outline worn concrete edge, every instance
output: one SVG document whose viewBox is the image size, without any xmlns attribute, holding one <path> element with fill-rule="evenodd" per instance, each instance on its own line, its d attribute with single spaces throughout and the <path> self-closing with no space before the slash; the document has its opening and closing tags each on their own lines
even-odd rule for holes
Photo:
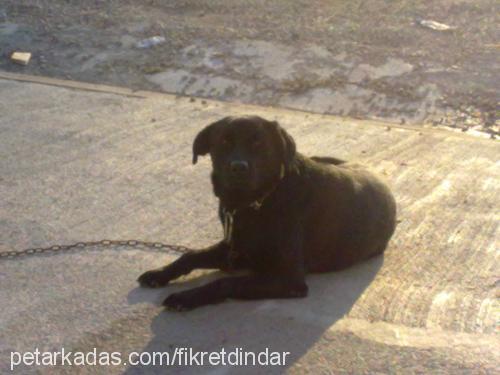
<svg viewBox="0 0 500 375">
<path fill-rule="evenodd" d="M 423 125 L 403 125 L 378 120 L 351 118 L 319 113 L 311 111 L 301 110 L 290 108 L 267 106 L 265 107 L 257 105 L 227 102 L 199 97 L 198 99 L 212 104 L 221 105 L 232 105 L 241 108 L 248 108 L 248 112 L 264 109 L 278 113 L 292 113 L 312 115 L 338 121 L 344 124 L 354 122 L 358 125 L 363 126 L 374 126 L 386 128 L 394 128 L 423 133 L 439 135 L 446 137 L 458 138 L 475 142 L 486 142 L 490 143 L 495 140 L 476 137 L 443 129 L 433 128 Z M 123 87 L 91 83 L 47 77 L 43 76 L 38 76 L 0 71 L 0 79 L 17 81 L 84 91 L 112 94 L 129 97 L 144 99 L 158 97 L 163 97 L 171 100 L 175 100 L 180 98 L 189 99 L 195 96 L 170 93 L 141 90 L 134 90 Z"/>
<path fill-rule="evenodd" d="M 80 82 L 76 81 L 59 79 L 42 76 L 38 76 L 4 72 L 0 70 L 0 79 L 17 81 L 38 84 L 46 85 L 78 90 L 98 92 L 101 93 L 110 93 L 129 97 L 144 98 L 144 95 L 138 94 L 131 89 L 112 86 Z"/>
</svg>

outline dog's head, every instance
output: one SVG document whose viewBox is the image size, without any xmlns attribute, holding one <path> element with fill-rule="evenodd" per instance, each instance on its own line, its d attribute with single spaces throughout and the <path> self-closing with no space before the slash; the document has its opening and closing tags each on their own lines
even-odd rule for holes
<svg viewBox="0 0 500 375">
<path fill-rule="evenodd" d="M 193 164 L 195 164 L 199 155 L 210 154 L 213 168 L 212 179 L 215 194 L 228 205 L 235 207 L 248 204 L 259 198 L 275 185 L 292 166 L 295 156 L 295 143 L 290 135 L 274 121 L 269 121 L 257 116 L 250 116 L 246 117 L 226 117 L 205 127 L 195 138 L 193 146 Z"/>
</svg>

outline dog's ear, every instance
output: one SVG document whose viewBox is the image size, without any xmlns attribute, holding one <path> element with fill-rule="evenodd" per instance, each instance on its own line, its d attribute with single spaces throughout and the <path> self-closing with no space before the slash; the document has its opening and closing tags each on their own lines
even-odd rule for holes
<svg viewBox="0 0 500 375">
<path fill-rule="evenodd" d="M 272 123 L 275 127 L 276 131 L 278 132 L 278 136 L 280 140 L 280 145 L 282 152 L 284 164 L 286 169 L 290 166 L 294 159 L 296 154 L 296 145 L 294 139 L 280 126 L 278 122 L 274 121 Z"/>
<path fill-rule="evenodd" d="M 210 152 L 211 144 L 211 134 L 214 128 L 220 124 L 224 123 L 229 121 L 230 117 L 226 117 L 222 119 L 210 124 L 200 131 L 196 137 L 193 143 L 193 156 L 192 163 L 196 164 L 199 155 L 203 156 Z"/>
</svg>

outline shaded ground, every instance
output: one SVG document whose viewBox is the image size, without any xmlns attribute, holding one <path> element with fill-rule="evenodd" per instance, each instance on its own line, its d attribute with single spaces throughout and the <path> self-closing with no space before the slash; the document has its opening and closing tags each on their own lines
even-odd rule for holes
<svg viewBox="0 0 500 375">
<path fill-rule="evenodd" d="M 0 5 L 0 69 L 117 85 L 138 89 L 150 89 L 234 101 L 295 108 L 316 112 L 446 126 L 470 132 L 482 131 L 491 136 L 498 135 L 499 70 L 500 5 L 496 0 L 390 1 L 289 1 L 283 0 L 261 1 L 254 0 L 216 1 L 181 0 L 171 1 L 121 1 L 4 0 Z M 16 66 L 7 59 L 13 50 L 27 50 L 33 53 L 33 59 L 27 67 Z M 453 26 L 451 31 L 435 31 L 418 25 L 420 19 L 431 19 Z M 143 50 L 136 47 L 136 42 L 154 35 L 165 36 L 165 43 Z"/>
</svg>

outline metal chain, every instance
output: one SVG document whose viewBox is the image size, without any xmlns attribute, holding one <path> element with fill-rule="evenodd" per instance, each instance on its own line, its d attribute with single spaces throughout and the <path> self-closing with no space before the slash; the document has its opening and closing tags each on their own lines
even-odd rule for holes
<svg viewBox="0 0 500 375">
<path fill-rule="evenodd" d="M 79 242 L 68 245 L 54 245 L 47 247 L 27 248 L 29 249 L 0 252 L 0 260 L 5 259 L 12 259 L 26 256 L 50 253 L 59 253 L 66 252 L 73 249 L 81 249 L 91 247 L 96 247 L 107 248 L 112 246 L 133 247 L 135 248 L 142 247 L 162 252 L 188 253 L 190 249 L 184 246 L 167 244 L 156 242 L 150 242 L 138 240 L 101 240 L 97 241 Z"/>
</svg>

